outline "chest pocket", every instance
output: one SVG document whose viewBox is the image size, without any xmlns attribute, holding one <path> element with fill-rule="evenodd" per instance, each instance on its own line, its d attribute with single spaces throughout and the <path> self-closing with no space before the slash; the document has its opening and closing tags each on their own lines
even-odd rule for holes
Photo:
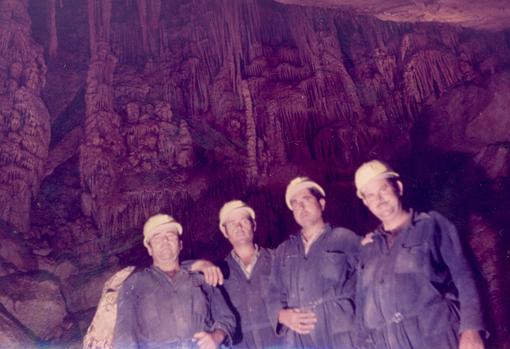
<svg viewBox="0 0 510 349">
<path fill-rule="evenodd" d="M 160 321 L 160 309 L 158 309 L 159 299 L 158 294 L 155 290 L 151 292 L 148 292 L 139 296 L 139 300 L 138 307 L 140 309 L 139 314 L 140 318 L 139 322 L 143 324 L 142 329 L 149 325 Z"/>
<path fill-rule="evenodd" d="M 429 244 L 424 241 L 413 241 L 409 242 L 403 243 L 398 252 L 395 263 L 395 269 L 396 273 L 425 273 L 428 265 Z"/>
<path fill-rule="evenodd" d="M 321 274 L 326 278 L 334 280 L 340 280 L 341 276 L 345 271 L 347 260 L 346 261 L 347 255 L 343 251 L 337 250 L 328 250 L 322 252 L 321 270 Z"/>
</svg>

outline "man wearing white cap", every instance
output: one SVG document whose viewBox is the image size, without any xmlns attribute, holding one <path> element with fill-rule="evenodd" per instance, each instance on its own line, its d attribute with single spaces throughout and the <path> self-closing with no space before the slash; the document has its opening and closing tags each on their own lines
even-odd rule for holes
<svg viewBox="0 0 510 349">
<path fill-rule="evenodd" d="M 325 208 L 325 192 L 320 185 L 306 177 L 298 177 L 291 181 L 287 187 L 285 200 L 301 230 L 279 246 L 276 251 L 271 276 L 271 284 L 268 299 L 268 308 L 274 328 L 280 333 L 284 333 L 287 348 L 353 348 L 355 272 L 360 242 L 360 238 L 351 231 L 344 228 L 333 228 L 325 222 L 322 215 Z"/>
<path fill-rule="evenodd" d="M 273 255 L 271 251 L 254 244 L 254 233 L 256 229 L 255 211 L 241 200 L 233 200 L 224 204 L 219 213 L 219 227 L 223 235 L 231 244 L 233 248 L 230 254 L 226 257 L 224 266 L 225 280 L 223 286 L 238 318 L 238 326 L 234 340 L 234 347 L 250 349 L 281 348 L 281 337 L 277 337 L 269 320 L 265 303 L 269 285 L 269 277 Z"/>
<path fill-rule="evenodd" d="M 484 347 L 480 334 L 484 329 L 479 298 L 470 266 L 463 252 L 456 228 L 444 217 L 437 212 L 419 213 L 407 209 L 402 205 L 403 186 L 398 174 L 382 161 L 374 160 L 360 166 L 355 174 L 355 183 L 358 196 L 372 213 L 380 220 L 381 225 L 363 240 L 358 280 L 358 313 L 367 332 L 366 347 L 405 349 L 427 348 L 480 349 Z"/>
<path fill-rule="evenodd" d="M 144 238 L 143 242 L 153 260 L 153 265 L 145 270 L 133 273 L 123 284 L 118 299 L 118 312 L 113 339 L 113 348 L 185 348 L 216 349 L 224 342 L 230 341 L 235 325 L 235 319 L 220 291 L 206 284 L 203 278 L 181 267 L 179 256 L 182 246 L 181 236 L 183 231 L 182 226 L 170 216 L 163 214 L 157 214 L 148 219 L 143 228 Z"/>
</svg>

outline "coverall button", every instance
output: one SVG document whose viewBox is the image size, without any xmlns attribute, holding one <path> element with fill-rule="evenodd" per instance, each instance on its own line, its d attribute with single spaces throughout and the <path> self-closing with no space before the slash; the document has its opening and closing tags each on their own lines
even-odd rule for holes
<svg viewBox="0 0 510 349">
<path fill-rule="evenodd" d="M 404 316 L 399 312 L 395 312 L 397 313 L 394 313 L 391 319 L 392 322 L 396 323 L 400 323 L 404 318 Z"/>
</svg>

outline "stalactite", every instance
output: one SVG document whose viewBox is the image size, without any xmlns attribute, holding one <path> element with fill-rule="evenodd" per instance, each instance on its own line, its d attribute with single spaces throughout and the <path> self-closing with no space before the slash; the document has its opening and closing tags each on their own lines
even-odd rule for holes
<svg viewBox="0 0 510 349">
<path fill-rule="evenodd" d="M 179 137 L 177 141 L 176 154 L 176 161 L 178 165 L 184 168 L 189 168 L 195 166 L 195 160 L 193 150 L 193 142 L 191 134 L 189 130 L 188 125 L 185 120 L 181 120 L 179 128 Z"/>
<path fill-rule="evenodd" d="M 240 98 L 241 96 L 239 85 L 242 78 L 241 71 L 241 61 L 247 61 L 249 56 L 247 50 L 252 44 L 252 40 L 256 40 L 253 27 L 258 21 L 258 11 L 251 13 L 250 18 L 243 16 L 244 6 L 250 6 L 251 2 L 242 2 L 227 0 L 222 0 L 221 5 L 222 10 L 220 15 L 215 15 L 215 22 L 211 21 L 211 31 L 214 37 L 220 44 L 218 52 L 223 64 L 228 64 L 230 71 L 230 77 L 234 91 L 238 92 Z"/>
<path fill-rule="evenodd" d="M 246 171 L 248 183 L 256 179 L 258 173 L 257 160 L 257 142 L 256 127 L 254 115 L 253 101 L 251 95 L 250 91 L 249 86 L 246 80 L 242 80 L 240 85 L 241 91 L 245 106 L 246 124 L 247 157 Z"/>
<path fill-rule="evenodd" d="M 159 32 L 159 48 L 160 56 L 164 56 L 163 57 L 167 55 L 169 50 L 169 37 L 168 32 L 165 26 L 165 25 L 162 24 L 158 26 Z"/>
<path fill-rule="evenodd" d="M 109 43 L 99 40 L 96 44 L 96 50 L 91 61 L 87 77 L 87 89 L 85 97 L 86 104 L 85 129 L 85 141 L 80 150 L 80 178 L 82 186 L 86 193 L 91 193 L 92 203 L 90 212 L 102 232 L 110 232 L 109 228 L 102 224 L 106 220 L 102 218 L 106 205 L 115 206 L 114 212 L 118 207 L 122 207 L 121 203 L 111 199 L 115 197 L 117 177 L 116 160 L 124 154 L 123 141 L 119 133 L 120 123 L 120 117 L 113 111 L 113 74 L 118 61 L 110 51 Z M 110 21 L 103 11 L 101 17 L 103 21 Z M 99 36 L 104 37 L 105 31 Z M 106 14 L 110 11 L 106 8 Z"/>
<path fill-rule="evenodd" d="M 49 12 L 49 45 L 48 52 L 50 57 L 54 57 L 57 55 L 58 45 L 57 31 L 56 18 L 56 0 L 48 0 Z"/>
<path fill-rule="evenodd" d="M 110 44 L 111 20 L 112 0 L 103 0 L 98 2 L 97 0 L 87 0 L 89 35 L 91 56 L 93 57 L 96 53 L 98 43 L 103 42 Z"/>
<path fill-rule="evenodd" d="M 282 164 L 286 163 L 287 158 L 285 150 L 285 146 L 283 138 L 284 132 L 280 121 L 277 116 L 277 112 L 278 108 L 277 104 L 273 102 L 274 103 L 269 103 L 266 110 L 267 114 L 267 125 L 262 126 L 266 131 L 265 139 L 268 145 L 276 163 L 278 164 Z"/>
<path fill-rule="evenodd" d="M 102 17 L 101 15 L 102 23 L 102 28 L 104 32 L 102 37 L 102 41 L 104 41 L 108 43 L 110 43 L 111 22 L 112 0 L 101 0 L 101 10 Z"/>
<path fill-rule="evenodd" d="M 276 57 L 277 55 L 279 61 L 281 61 L 289 63 L 295 66 L 303 66 L 303 64 L 298 51 L 296 49 L 288 47 L 280 47 L 276 52 Z"/>
<path fill-rule="evenodd" d="M 279 119 L 275 117 L 274 120 L 275 127 L 274 128 L 274 132 L 276 136 L 276 141 L 271 142 L 275 147 L 274 151 L 276 160 L 281 164 L 285 164 L 287 161 L 287 157 L 285 149 L 285 145 L 283 139 L 283 131 L 281 122 Z"/>
<path fill-rule="evenodd" d="M 307 150 L 305 146 L 306 140 L 306 132 L 305 132 L 308 120 L 308 115 L 302 110 L 292 110 L 290 106 L 283 108 L 284 104 L 293 104 L 289 101 L 286 101 L 281 104 L 276 116 L 281 122 L 283 130 L 285 130 L 283 136 L 285 140 L 286 148 L 285 150 L 290 160 L 294 160 L 294 156 L 298 155 L 300 150 L 304 151 L 299 156 L 305 159 L 308 157 Z"/>
<path fill-rule="evenodd" d="M 415 55 L 406 66 L 404 74 L 406 93 L 407 96 L 413 98 L 418 104 L 425 100 L 428 96 L 438 96 L 444 92 L 462 78 L 462 73 L 461 73 L 456 60 L 452 55 L 437 51 L 430 50 L 423 51 Z"/>
<path fill-rule="evenodd" d="M 184 210 L 182 203 L 187 201 L 188 197 L 185 191 L 185 187 L 180 188 L 166 189 L 158 191 L 140 191 L 127 193 L 122 196 L 122 200 L 115 205 L 111 205 L 106 202 L 101 206 L 96 219 L 97 223 L 101 229 L 107 236 L 111 237 L 118 234 L 127 227 L 139 227 L 150 215 L 163 210 L 171 214 L 180 208 Z"/>
<path fill-rule="evenodd" d="M 284 81 L 301 81 L 305 79 L 309 76 L 310 72 L 304 67 L 296 67 L 288 63 L 284 63 L 279 65 L 276 69 L 277 76 L 279 80 Z"/>
<path fill-rule="evenodd" d="M 288 14 L 287 19 L 290 27 L 293 28 L 291 34 L 299 51 L 301 61 L 310 64 L 312 71 L 318 71 L 320 67 L 319 57 L 317 55 L 317 47 L 318 43 L 314 40 L 314 35 L 315 31 L 310 19 L 307 15 L 306 9 L 296 7 L 291 9 L 291 12 Z"/>
<path fill-rule="evenodd" d="M 149 50 L 152 55 L 156 55 L 160 54 L 158 42 L 161 40 L 159 34 L 161 6 L 161 0 L 153 0 L 148 3 L 148 40 Z"/>
<path fill-rule="evenodd" d="M 250 77 L 261 76 L 267 67 L 267 62 L 262 59 L 258 59 L 253 61 L 249 64 L 245 65 L 244 70 L 243 72 L 245 76 Z"/>
<path fill-rule="evenodd" d="M 329 118 L 351 118 L 355 115 L 363 114 L 355 83 L 349 72 L 344 65 L 340 44 L 336 35 L 337 28 L 332 15 L 326 13 L 318 14 L 306 9 L 293 9 L 293 15 L 289 18 L 290 24 L 293 28 L 292 34 L 301 56 L 301 60 L 307 63 L 310 71 L 314 74 L 313 78 L 307 79 L 305 84 L 309 99 L 314 104 L 313 108 L 320 114 L 325 114 Z M 336 95 L 349 106 L 344 115 L 334 115 L 335 109 L 326 104 L 326 99 L 335 99 L 331 95 Z M 297 78 L 305 79 L 308 75 L 308 69 L 297 69 Z M 286 68 L 283 73 L 288 76 L 293 73 Z M 333 76 L 332 71 L 336 71 Z"/>
<path fill-rule="evenodd" d="M 90 46 L 90 50 L 91 56 L 94 56 L 96 52 L 96 34 L 95 13 L 95 0 L 87 0 L 88 18 L 89 36 Z"/>
<path fill-rule="evenodd" d="M 147 0 L 137 0 L 137 6 L 139 18 L 139 21 L 142 34 L 142 45 L 144 53 L 148 53 L 149 52 L 148 47 L 148 35 L 147 14 Z"/>
</svg>

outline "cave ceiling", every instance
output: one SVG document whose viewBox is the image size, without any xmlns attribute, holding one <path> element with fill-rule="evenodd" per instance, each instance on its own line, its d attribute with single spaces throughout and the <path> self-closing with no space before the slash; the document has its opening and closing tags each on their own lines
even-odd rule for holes
<svg viewBox="0 0 510 349">
<path fill-rule="evenodd" d="M 385 21 L 408 22 L 435 22 L 448 23 L 476 29 L 496 31 L 510 28 L 510 7 L 507 0 L 470 1 L 462 0 L 423 0 L 419 1 L 411 0 L 296 0 L 275 0 L 281 3 L 308 6 L 314 6 L 338 9 L 350 10 L 360 14 L 371 15 Z"/>
</svg>

